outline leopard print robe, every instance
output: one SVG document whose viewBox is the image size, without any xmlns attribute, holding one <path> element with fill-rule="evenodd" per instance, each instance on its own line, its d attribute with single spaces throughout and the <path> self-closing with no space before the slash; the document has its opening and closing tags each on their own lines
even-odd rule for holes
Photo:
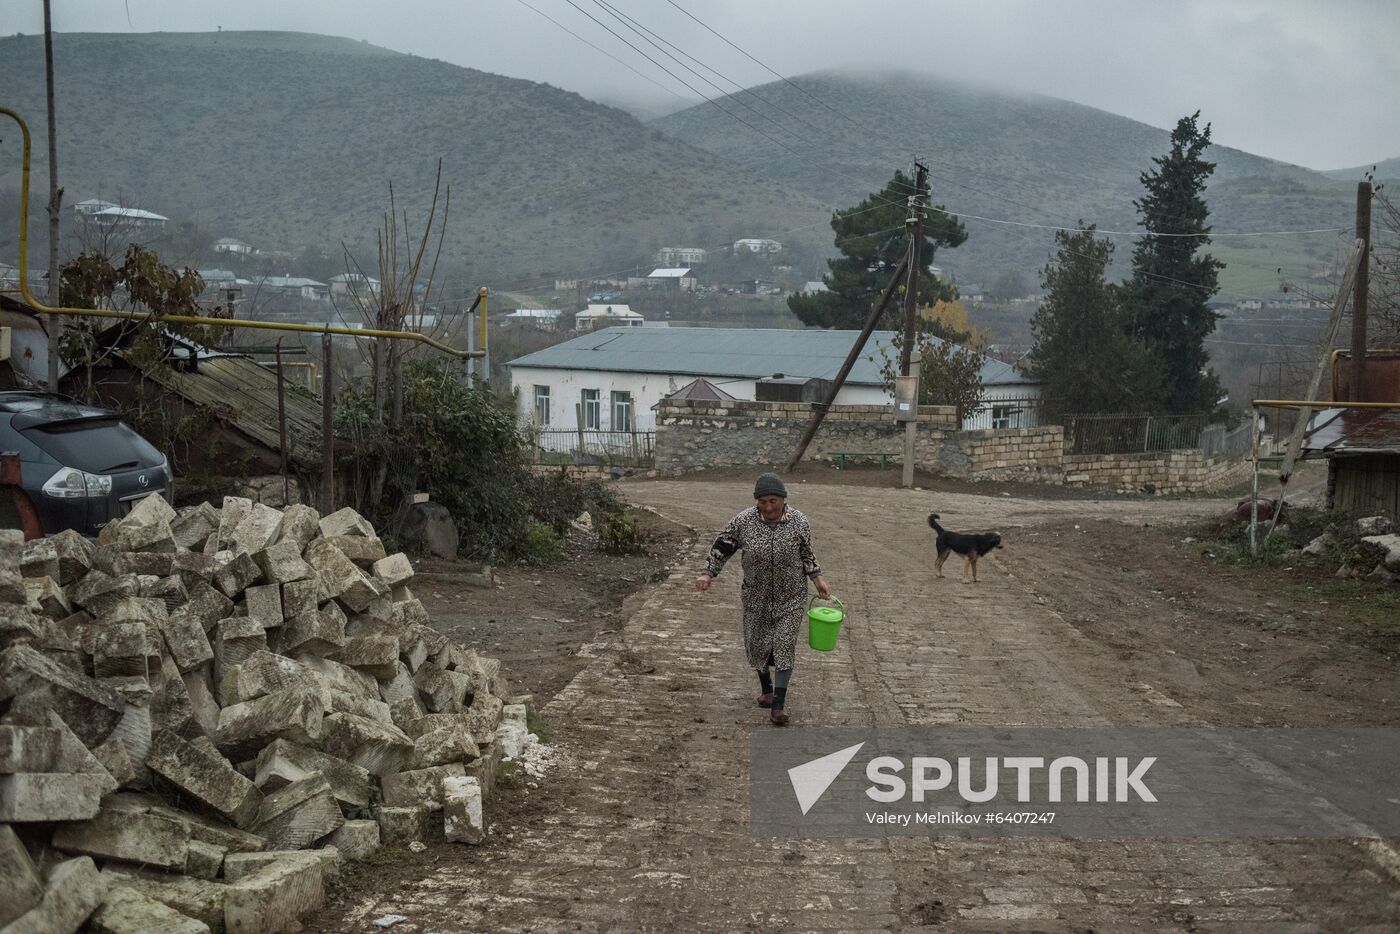
<svg viewBox="0 0 1400 934">
<path fill-rule="evenodd" d="M 788 669 L 794 666 L 798 634 L 805 616 L 808 597 L 808 580 L 822 573 L 812 550 L 810 525 L 804 514 L 788 506 L 778 523 L 770 524 L 763 519 L 755 505 L 734 517 L 712 545 L 706 569 L 707 574 L 715 578 L 733 553 L 742 549 L 744 637 L 749 666 L 755 669 L 765 668 L 771 655 L 778 669 Z"/>
</svg>

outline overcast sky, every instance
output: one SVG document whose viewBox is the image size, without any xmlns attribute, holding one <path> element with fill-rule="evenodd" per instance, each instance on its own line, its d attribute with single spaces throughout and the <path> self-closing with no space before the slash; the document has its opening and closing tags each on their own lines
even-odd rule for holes
<svg viewBox="0 0 1400 934">
<path fill-rule="evenodd" d="M 1319 169 L 1350 167 L 1400 155 L 1400 112 L 1392 98 L 1400 83 L 1400 2 L 1391 0 L 815 0 L 675 0 L 680 6 L 785 76 L 841 65 L 885 64 L 930 71 L 1066 98 L 1166 128 L 1199 107 L 1218 143 Z M 530 4 L 682 96 L 695 97 L 564 0 L 246 0 L 221 4 L 200 0 L 55 0 L 56 31 L 197 31 L 223 29 L 299 30 L 363 39 L 392 49 L 558 86 L 598 99 L 680 104 L 678 99 L 560 29 L 524 4 Z M 664 0 L 607 0 L 612 6 L 727 76 L 748 85 L 774 80 L 772 76 Z M 42 30 L 41 0 L 0 0 L 0 34 Z M 628 36 L 595 0 L 571 1 Z"/>
</svg>

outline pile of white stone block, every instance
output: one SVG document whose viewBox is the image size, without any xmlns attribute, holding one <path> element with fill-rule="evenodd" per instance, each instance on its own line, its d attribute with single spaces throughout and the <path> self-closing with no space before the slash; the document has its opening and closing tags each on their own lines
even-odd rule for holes
<svg viewBox="0 0 1400 934">
<path fill-rule="evenodd" d="M 298 917 L 319 906 L 342 859 L 364 859 L 382 846 L 430 839 L 474 843 L 486 833 L 483 798 L 492 792 L 497 763 L 524 738 L 528 697 L 510 698 L 497 660 L 481 657 L 437 632 L 410 586 L 415 571 L 404 554 L 387 555 L 371 524 L 349 508 L 324 516 L 302 504 L 279 510 L 238 497 L 177 511 L 151 495 L 92 542 L 71 531 L 25 543 L 18 532 L 0 531 L 0 876 L 9 892 L 0 902 L 0 932 L 149 931 L 273 932 L 296 927 Z"/>
</svg>

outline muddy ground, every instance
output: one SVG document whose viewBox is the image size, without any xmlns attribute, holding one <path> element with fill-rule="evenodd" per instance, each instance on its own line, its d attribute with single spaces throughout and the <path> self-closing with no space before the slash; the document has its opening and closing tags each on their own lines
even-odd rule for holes
<svg viewBox="0 0 1400 934">
<path fill-rule="evenodd" d="M 569 558 L 550 568 L 506 568 L 492 589 L 453 584 L 447 566 L 414 587 L 442 629 L 504 662 L 512 681 L 547 705 L 546 738 L 568 758 L 541 782 L 511 773 L 491 806 L 494 831 L 482 847 L 431 846 L 420 854 L 394 848 L 347 872 L 336 902 L 310 926 L 316 930 L 371 930 L 372 919 L 396 911 L 409 916 L 396 931 L 829 928 L 998 930 L 1237 929 L 1390 930 L 1400 923 L 1400 861 L 1344 841 L 1288 844 L 916 843 L 756 841 L 744 832 L 741 759 L 749 730 L 761 729 L 732 636 L 715 633 L 714 600 L 733 613 L 732 579 L 705 603 L 685 586 L 707 538 L 746 498 L 752 470 L 683 481 L 627 481 L 618 492 L 673 519 L 645 516 L 654 539 L 646 555 L 621 558 L 599 555 L 584 535 L 572 540 Z M 1016 485 L 957 485 L 920 477 L 921 491 L 900 491 L 895 471 L 850 471 L 803 475 L 789 485 L 793 501 L 812 516 L 828 579 L 871 622 L 830 659 L 805 659 L 799 681 L 808 725 L 893 726 L 918 723 L 1179 726 L 1393 726 L 1400 722 L 1400 587 L 1336 579 L 1324 562 L 1242 568 L 1212 538 L 1235 499 L 1127 497 Z M 931 540 L 922 515 L 938 509 L 952 528 L 999 528 L 1006 544 L 984 566 L 977 587 L 928 575 Z M 937 643 L 960 660 L 931 678 L 917 654 L 922 643 Z M 927 613 L 930 629 L 908 628 Z"/>
</svg>

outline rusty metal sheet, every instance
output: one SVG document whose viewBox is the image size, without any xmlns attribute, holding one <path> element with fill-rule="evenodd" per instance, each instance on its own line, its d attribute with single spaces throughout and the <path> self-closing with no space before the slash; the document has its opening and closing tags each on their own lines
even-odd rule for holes
<svg viewBox="0 0 1400 934">
<path fill-rule="evenodd" d="M 1305 455 L 1318 456 L 1364 453 L 1400 453 L 1400 410 L 1327 409 L 1315 416 L 1304 436 L 1303 449 Z"/>
</svg>

